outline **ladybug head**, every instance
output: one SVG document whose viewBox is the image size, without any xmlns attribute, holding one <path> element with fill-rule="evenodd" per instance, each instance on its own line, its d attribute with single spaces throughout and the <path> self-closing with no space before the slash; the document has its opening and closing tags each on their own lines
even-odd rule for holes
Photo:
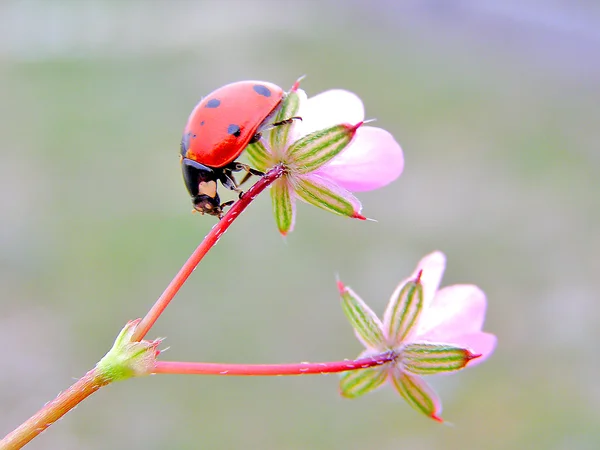
<svg viewBox="0 0 600 450">
<path fill-rule="evenodd" d="M 218 171 L 187 158 L 182 158 L 182 170 L 184 182 L 191 197 L 195 210 L 203 214 L 207 214 L 221 217 L 223 213 L 223 208 L 231 203 L 229 202 L 221 205 L 219 196 L 217 192 L 217 180 L 219 176 Z"/>
<path fill-rule="evenodd" d="M 220 200 L 218 194 L 213 197 L 206 194 L 200 194 L 192 197 L 192 202 L 195 210 L 203 214 L 207 214 L 219 217 L 221 217 L 223 213 L 223 209 L 222 209 L 225 205 L 220 205 Z"/>
</svg>

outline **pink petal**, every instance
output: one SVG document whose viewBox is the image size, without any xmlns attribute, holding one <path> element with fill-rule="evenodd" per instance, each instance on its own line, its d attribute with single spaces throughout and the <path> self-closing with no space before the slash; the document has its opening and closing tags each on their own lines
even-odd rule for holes
<svg viewBox="0 0 600 450">
<path fill-rule="evenodd" d="M 421 283 L 423 286 L 423 307 L 425 312 L 429 308 L 438 289 L 445 270 L 446 262 L 446 257 L 441 251 L 435 251 L 421 259 L 418 264 L 410 279 L 416 279 L 421 272 L 420 279 Z"/>
<path fill-rule="evenodd" d="M 475 354 L 481 355 L 480 357 L 473 359 L 467 364 L 467 367 L 471 367 L 485 361 L 493 352 L 496 346 L 497 341 L 497 337 L 493 334 L 482 332 L 477 332 L 475 333 L 467 334 L 452 338 L 452 344 L 468 349 Z"/>
<path fill-rule="evenodd" d="M 484 292 L 475 285 L 452 285 L 438 291 L 428 308 L 423 313 L 416 334 L 419 339 L 423 339 L 433 342 L 441 342 L 454 343 L 453 337 L 461 335 L 481 331 L 484 322 L 486 309 L 486 298 Z"/>
<path fill-rule="evenodd" d="M 364 107 L 360 98 L 355 94 L 351 92 L 339 89 L 334 89 L 319 94 L 301 103 L 297 116 L 302 117 L 302 121 L 296 121 L 292 133 L 294 141 L 310 133 L 336 125 L 346 123 L 354 125 L 364 120 Z"/>
<path fill-rule="evenodd" d="M 345 149 L 329 163 L 316 172 L 331 179 L 348 190 L 355 192 L 366 191 L 380 188 L 390 183 L 399 177 L 404 167 L 404 160 L 401 147 L 390 133 L 380 128 L 364 126 L 357 130 L 354 138 L 350 145 Z"/>
</svg>

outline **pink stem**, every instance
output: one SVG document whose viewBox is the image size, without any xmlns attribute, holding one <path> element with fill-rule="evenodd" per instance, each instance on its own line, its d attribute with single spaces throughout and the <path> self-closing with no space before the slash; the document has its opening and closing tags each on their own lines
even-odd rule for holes
<svg viewBox="0 0 600 450">
<path fill-rule="evenodd" d="M 372 357 L 355 360 L 350 360 L 316 363 L 274 364 L 242 364 L 208 363 L 161 361 L 156 361 L 153 373 L 174 374 L 215 375 L 240 376 L 273 376 L 335 373 L 366 368 L 384 364 L 394 360 L 395 356 L 392 352 L 386 352 Z"/>
<path fill-rule="evenodd" d="M 234 204 L 219 222 L 215 225 L 197 248 L 192 254 L 169 284 L 163 293 L 138 325 L 132 338 L 132 341 L 141 341 L 145 336 L 197 266 L 210 249 L 215 245 L 218 240 L 236 218 L 242 213 L 255 197 L 276 180 L 284 174 L 285 168 L 281 165 L 277 165 L 272 168 L 256 183 Z"/>
<path fill-rule="evenodd" d="M 6 450 L 20 449 L 85 399 L 90 395 L 109 383 L 108 379 L 98 374 L 96 369 L 92 369 L 74 384 L 66 390 L 62 392 L 53 400 L 46 404 L 43 408 L 0 441 L 0 450 Z"/>
</svg>

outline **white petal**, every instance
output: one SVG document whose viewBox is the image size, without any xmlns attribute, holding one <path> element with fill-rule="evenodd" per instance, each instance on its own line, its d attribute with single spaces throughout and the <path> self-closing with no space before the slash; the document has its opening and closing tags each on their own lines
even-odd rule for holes
<svg viewBox="0 0 600 450">
<path fill-rule="evenodd" d="M 484 322 L 486 310 L 486 297 L 483 291 L 475 285 L 454 285 L 443 288 L 437 292 L 428 309 L 423 312 L 416 335 L 418 339 L 422 339 L 434 342 L 453 342 L 452 337 L 481 331 Z"/>
<path fill-rule="evenodd" d="M 339 89 L 334 89 L 322 93 L 301 102 L 297 115 L 301 117 L 303 121 L 298 121 L 294 124 L 294 128 L 292 133 L 294 141 L 307 134 L 336 125 L 346 123 L 354 125 L 364 120 L 364 107 L 360 98 L 355 94 L 351 92 Z"/>
<path fill-rule="evenodd" d="M 404 160 L 401 147 L 390 133 L 380 128 L 365 126 L 358 129 L 352 143 L 326 165 L 319 169 L 316 173 L 331 179 L 341 186 L 352 192 L 366 191 L 380 188 L 390 183 L 399 177 L 404 167 Z"/>
</svg>

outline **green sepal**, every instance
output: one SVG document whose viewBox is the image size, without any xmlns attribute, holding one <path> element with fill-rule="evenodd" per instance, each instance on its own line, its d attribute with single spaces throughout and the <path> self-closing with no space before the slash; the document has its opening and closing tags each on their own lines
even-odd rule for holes
<svg viewBox="0 0 600 450">
<path fill-rule="evenodd" d="M 285 177 L 275 181 L 272 185 L 270 191 L 274 215 L 279 232 L 284 236 L 288 233 L 293 230 L 295 215 L 295 206 L 294 199 L 292 199 L 288 182 Z"/>
<path fill-rule="evenodd" d="M 387 377 L 387 372 L 385 367 L 373 367 L 369 368 L 349 371 L 342 374 L 340 381 L 340 394 L 347 398 L 356 398 L 376 389 L 384 383 Z"/>
<path fill-rule="evenodd" d="M 300 198 L 308 203 L 330 212 L 343 216 L 365 219 L 360 214 L 360 202 L 348 191 L 316 175 L 312 175 L 309 177 L 297 177 L 295 180 L 295 192 Z"/>
<path fill-rule="evenodd" d="M 272 120 L 273 123 L 281 122 L 296 116 L 300 105 L 300 98 L 298 92 L 295 90 L 286 94 L 285 98 L 283 99 L 281 107 L 275 116 Z M 288 137 L 293 123 L 277 126 L 271 130 L 269 138 L 270 145 L 276 154 L 287 146 Z"/>
<path fill-rule="evenodd" d="M 115 381 L 119 381 L 134 377 L 142 376 L 151 374 L 155 366 L 156 358 L 159 353 L 158 346 L 161 342 L 160 338 L 154 341 L 130 341 L 141 319 L 136 320 L 128 322 L 117 337 L 112 347 L 108 352 L 96 365 L 96 369 L 106 380 Z"/>
<path fill-rule="evenodd" d="M 267 172 L 269 168 L 273 165 L 272 156 L 261 141 L 259 141 L 249 144 L 246 149 L 246 153 L 252 166 L 256 169 L 262 172 Z"/>
<path fill-rule="evenodd" d="M 417 375 L 426 375 L 456 371 L 465 367 L 469 361 L 478 356 L 473 354 L 468 350 L 463 348 L 441 344 L 419 343 L 414 343 L 406 346 L 402 349 L 401 358 L 403 364 L 407 371 Z"/>
<path fill-rule="evenodd" d="M 341 298 L 342 308 L 351 325 L 354 330 L 357 337 L 366 348 L 373 349 L 381 350 L 384 346 L 384 338 L 381 321 L 362 299 L 352 290 L 338 282 L 339 289 Z"/>
<path fill-rule="evenodd" d="M 403 342 L 416 325 L 423 308 L 423 288 L 419 279 L 407 281 L 403 286 L 399 286 L 393 294 L 384 316 L 384 322 L 387 329 L 388 340 L 392 346 L 396 346 Z"/>
<path fill-rule="evenodd" d="M 393 370 L 391 375 L 392 383 L 396 389 L 409 405 L 418 411 L 439 422 L 443 422 L 439 415 L 441 412 L 441 402 L 433 389 L 423 380 L 417 376 L 409 374 L 396 367 Z"/>
<path fill-rule="evenodd" d="M 356 132 L 357 127 L 349 124 L 341 124 L 308 134 L 291 145 L 288 151 L 288 162 L 294 165 L 296 173 L 303 174 L 309 173 L 314 171 L 328 162 L 337 155 L 350 143 Z"/>
</svg>

